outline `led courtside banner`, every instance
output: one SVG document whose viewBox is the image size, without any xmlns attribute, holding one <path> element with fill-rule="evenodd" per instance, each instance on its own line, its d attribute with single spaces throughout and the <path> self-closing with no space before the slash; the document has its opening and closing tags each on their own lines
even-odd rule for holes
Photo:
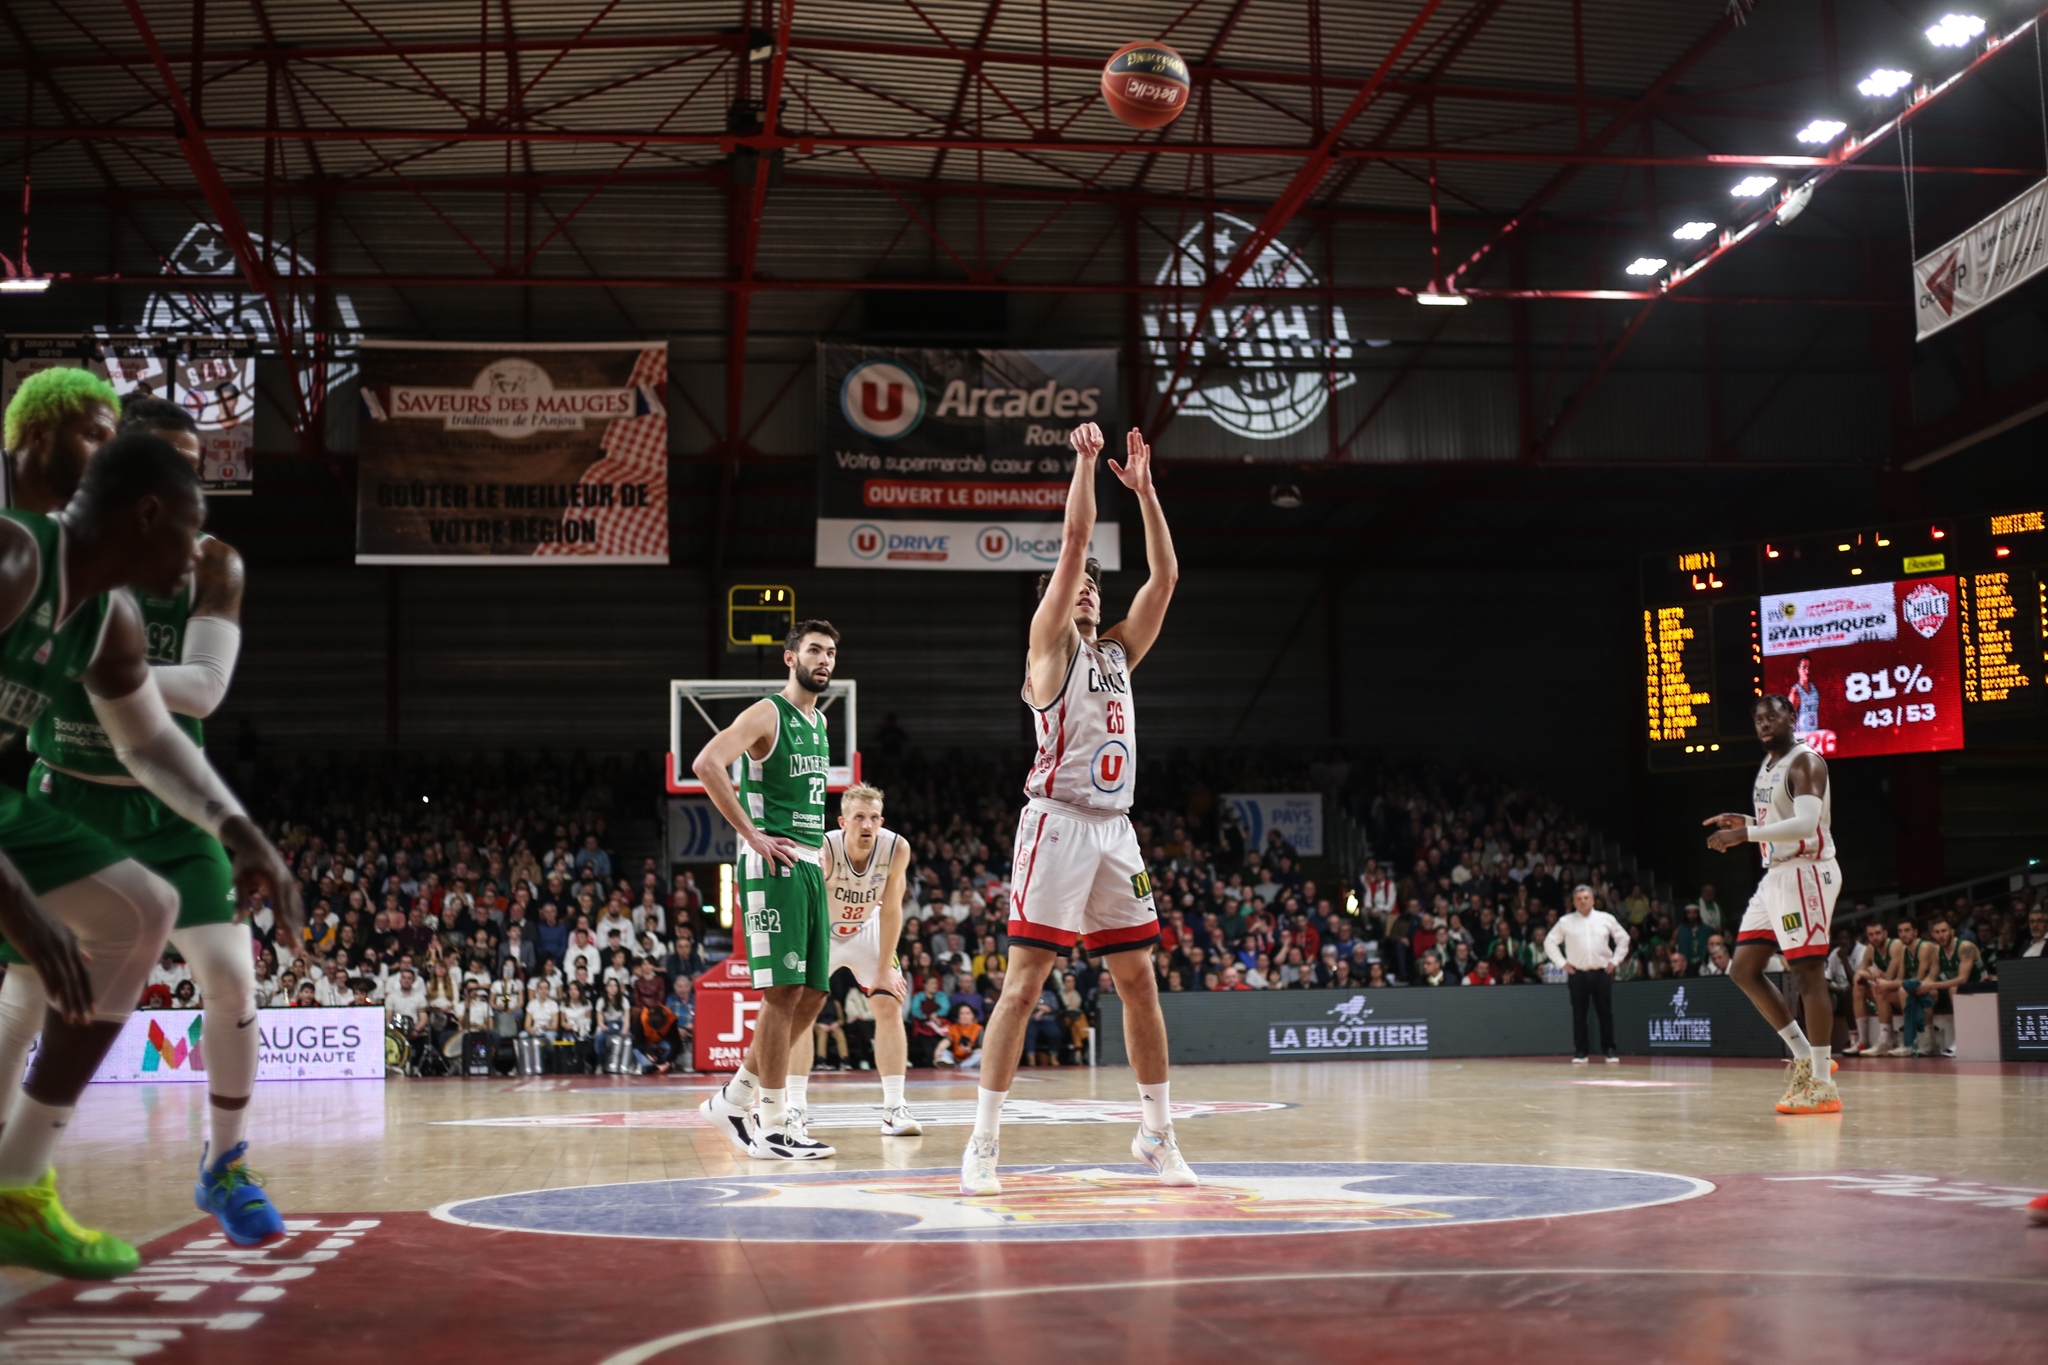
<svg viewBox="0 0 2048 1365">
<path fill-rule="evenodd" d="M 0 407 L 11 401 L 19 384 L 32 374 L 53 367 L 85 368 L 106 379 L 124 399 L 137 394 L 164 398 L 182 405 L 195 419 L 201 444 L 201 480 L 209 496 L 253 492 L 252 454 L 255 428 L 257 342 L 249 338 L 216 336 L 59 334 L 55 335 L 9 335 L 0 358 Z"/>
<path fill-rule="evenodd" d="M 255 1025 L 261 1035 L 257 1080 L 353 1079 L 382 1081 L 385 1074 L 385 1018 L 382 1009 L 370 1007 L 260 1009 Z M 168 1083 L 202 1083 L 207 1080 L 203 1012 L 196 1010 L 140 1010 L 130 1016 L 95 1076 L 95 1082 Z"/>
<path fill-rule="evenodd" d="M 821 445 L 815 563 L 822 567 L 922 569 L 1042 569 L 1057 559 L 1065 498 L 1073 470 L 1067 435 L 1076 424 L 1093 420 L 1104 429 L 1107 456 L 1121 460 L 1123 446 L 1115 350 L 954 350 L 826 345 L 819 350 Z M 1099 517 L 1091 549 L 1107 571 L 1121 568 L 1119 531 L 1106 480 L 1099 487 Z"/>
<path fill-rule="evenodd" d="M 362 345 L 357 562 L 363 564 L 662 564 L 668 561 L 666 342 L 504 346 L 365 340 Z"/>
</svg>

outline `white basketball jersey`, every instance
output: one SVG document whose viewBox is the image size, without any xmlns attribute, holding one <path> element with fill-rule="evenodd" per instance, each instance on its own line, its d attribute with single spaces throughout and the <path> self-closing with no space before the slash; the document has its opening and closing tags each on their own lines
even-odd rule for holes
<svg viewBox="0 0 2048 1365">
<path fill-rule="evenodd" d="M 830 830 L 825 837 L 823 856 L 831 932 L 835 939 L 850 939 L 877 913 L 901 836 L 885 828 L 880 831 L 865 870 L 855 871 L 846 850 L 846 832 L 842 829 Z"/>
<path fill-rule="evenodd" d="M 1099 811 L 1125 813 L 1132 806 L 1135 781 L 1135 725 L 1126 654 L 1120 642 L 1080 640 L 1060 692 L 1050 705 L 1040 709 L 1032 703 L 1028 678 L 1023 691 L 1024 702 L 1034 711 L 1038 755 L 1024 786 L 1027 795 Z"/>
<path fill-rule="evenodd" d="M 1796 743 L 1783 757 L 1773 760 L 1768 754 L 1760 766 L 1753 788 L 1755 818 L 1758 824 L 1774 823 L 1792 818 L 1795 813 L 1793 795 L 1789 792 L 1787 778 L 1793 759 L 1801 753 L 1814 752 L 1802 743 Z M 1800 841 L 1763 843 L 1760 848 L 1764 866 L 1770 867 L 1794 861 L 1816 862 L 1836 858 L 1837 850 L 1831 832 L 1832 783 L 1828 782 L 1821 795 L 1822 809 L 1815 835 Z"/>
</svg>

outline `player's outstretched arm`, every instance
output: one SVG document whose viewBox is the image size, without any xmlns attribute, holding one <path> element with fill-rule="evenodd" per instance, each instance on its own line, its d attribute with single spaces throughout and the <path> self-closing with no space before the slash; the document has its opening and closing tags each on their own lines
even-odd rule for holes
<svg viewBox="0 0 2048 1365">
<path fill-rule="evenodd" d="M 145 657 L 143 621 L 133 595 L 124 591 L 109 594 L 109 617 L 97 652 L 81 677 L 95 712 L 121 762 L 142 785 L 183 818 L 216 836 L 230 855 L 236 888 L 242 899 L 264 895 L 294 940 L 304 925 L 297 884 L 280 855 L 267 840 L 196 745 L 174 726 Z"/>
<path fill-rule="evenodd" d="M 1149 576 L 1136 594 L 1127 618 L 1103 635 L 1123 643 L 1129 668 L 1135 668 L 1157 639 L 1178 578 L 1178 565 L 1171 535 L 1153 480 L 1151 452 L 1140 431 L 1133 427 L 1127 434 L 1127 458 L 1123 466 L 1112 460 L 1108 463 L 1114 476 L 1138 496 L 1144 525 Z"/>
<path fill-rule="evenodd" d="M 797 860 L 796 845 L 789 839 L 766 835 L 756 828 L 742 805 L 728 773 L 732 763 L 758 746 L 765 750 L 778 734 L 779 716 L 772 700 L 765 698 L 744 710 L 732 725 L 714 735 L 693 761 L 692 769 L 716 808 L 730 822 L 741 842 L 770 863 L 789 866 Z"/>
<path fill-rule="evenodd" d="M 879 989 L 893 995 L 900 1001 L 906 997 L 906 987 L 900 970 L 893 962 L 903 925 L 903 910 L 910 859 L 910 848 L 907 840 L 899 839 L 894 851 L 878 914 L 880 936 L 885 957 Z"/>
<path fill-rule="evenodd" d="M 238 659 L 241 637 L 239 618 L 245 584 L 245 569 L 239 553 L 215 538 L 201 542 L 193 587 L 193 612 L 186 626 L 180 663 L 157 665 L 154 671 L 166 706 L 175 713 L 201 718 L 211 715 L 225 698 Z"/>
<path fill-rule="evenodd" d="M 1096 519 L 1094 480 L 1097 460 L 1104 445 L 1098 425 L 1084 422 L 1069 434 L 1075 454 L 1074 469 L 1065 508 L 1061 552 L 1030 624 L 1031 681 L 1035 701 L 1056 691 L 1075 647 L 1074 608 L 1083 578 Z"/>
</svg>

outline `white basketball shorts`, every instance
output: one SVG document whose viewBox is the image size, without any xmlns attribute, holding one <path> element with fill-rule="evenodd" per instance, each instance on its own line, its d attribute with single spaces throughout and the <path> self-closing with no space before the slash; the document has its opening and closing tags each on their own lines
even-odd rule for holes
<svg viewBox="0 0 2048 1365">
<path fill-rule="evenodd" d="M 1013 887 L 1007 933 L 1011 943 L 1068 953 L 1078 939 L 1090 952 L 1105 953 L 1147 948 L 1159 939 L 1159 925 L 1149 873 L 1144 865 L 1132 825 L 1126 815 L 1091 813 L 1036 797 L 1022 811 L 1013 853 Z"/>
<path fill-rule="evenodd" d="M 838 934 L 836 924 L 830 947 L 830 966 L 833 973 L 843 967 L 849 970 L 863 993 L 872 993 L 880 982 L 886 960 L 879 930 L 879 916 L 871 916 L 851 934 L 843 937 Z"/>
<path fill-rule="evenodd" d="M 1834 858 L 1816 861 L 1798 860 L 1779 864 L 1766 870 L 1743 915 L 1736 943 L 1773 942 L 1788 961 L 1812 957 L 1825 957 L 1830 948 L 1832 911 L 1840 891 L 1841 873 Z"/>
</svg>

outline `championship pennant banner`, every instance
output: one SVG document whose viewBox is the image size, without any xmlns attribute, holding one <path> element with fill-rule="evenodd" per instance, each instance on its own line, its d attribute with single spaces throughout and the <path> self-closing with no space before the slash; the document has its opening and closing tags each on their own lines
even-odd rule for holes
<svg viewBox="0 0 2048 1365">
<path fill-rule="evenodd" d="M 815 563 L 821 567 L 999 570 L 1046 568 L 1058 558 L 1065 501 L 1073 466 L 1067 433 L 1082 421 L 1103 426 L 1109 456 L 1121 459 L 1115 350 L 951 350 L 827 345 L 819 350 L 820 402 L 823 425 Z M 1119 526 L 1099 519 L 1090 549 L 1106 571 L 1121 568 Z"/>
<path fill-rule="evenodd" d="M 665 564 L 668 560 L 668 492 L 667 347 L 664 341 L 504 347 L 366 340 L 362 343 L 357 564 Z"/>
<path fill-rule="evenodd" d="M 107 380 L 124 400 L 132 395 L 154 396 L 178 403 L 195 417 L 201 444 L 201 480 L 209 496 L 253 492 L 251 457 L 254 440 L 257 344 L 251 339 L 218 336 L 98 335 L 9 335 L 0 354 L 0 406 L 10 403 L 21 381 L 42 370 L 61 367 L 84 368 Z"/>
<path fill-rule="evenodd" d="M 2044 179 L 1959 236 L 1914 263 L 1916 340 L 1928 337 L 2009 292 L 2048 266 L 2048 237 L 2044 237 L 2044 215 L 2048 215 L 2048 181 Z"/>
</svg>

